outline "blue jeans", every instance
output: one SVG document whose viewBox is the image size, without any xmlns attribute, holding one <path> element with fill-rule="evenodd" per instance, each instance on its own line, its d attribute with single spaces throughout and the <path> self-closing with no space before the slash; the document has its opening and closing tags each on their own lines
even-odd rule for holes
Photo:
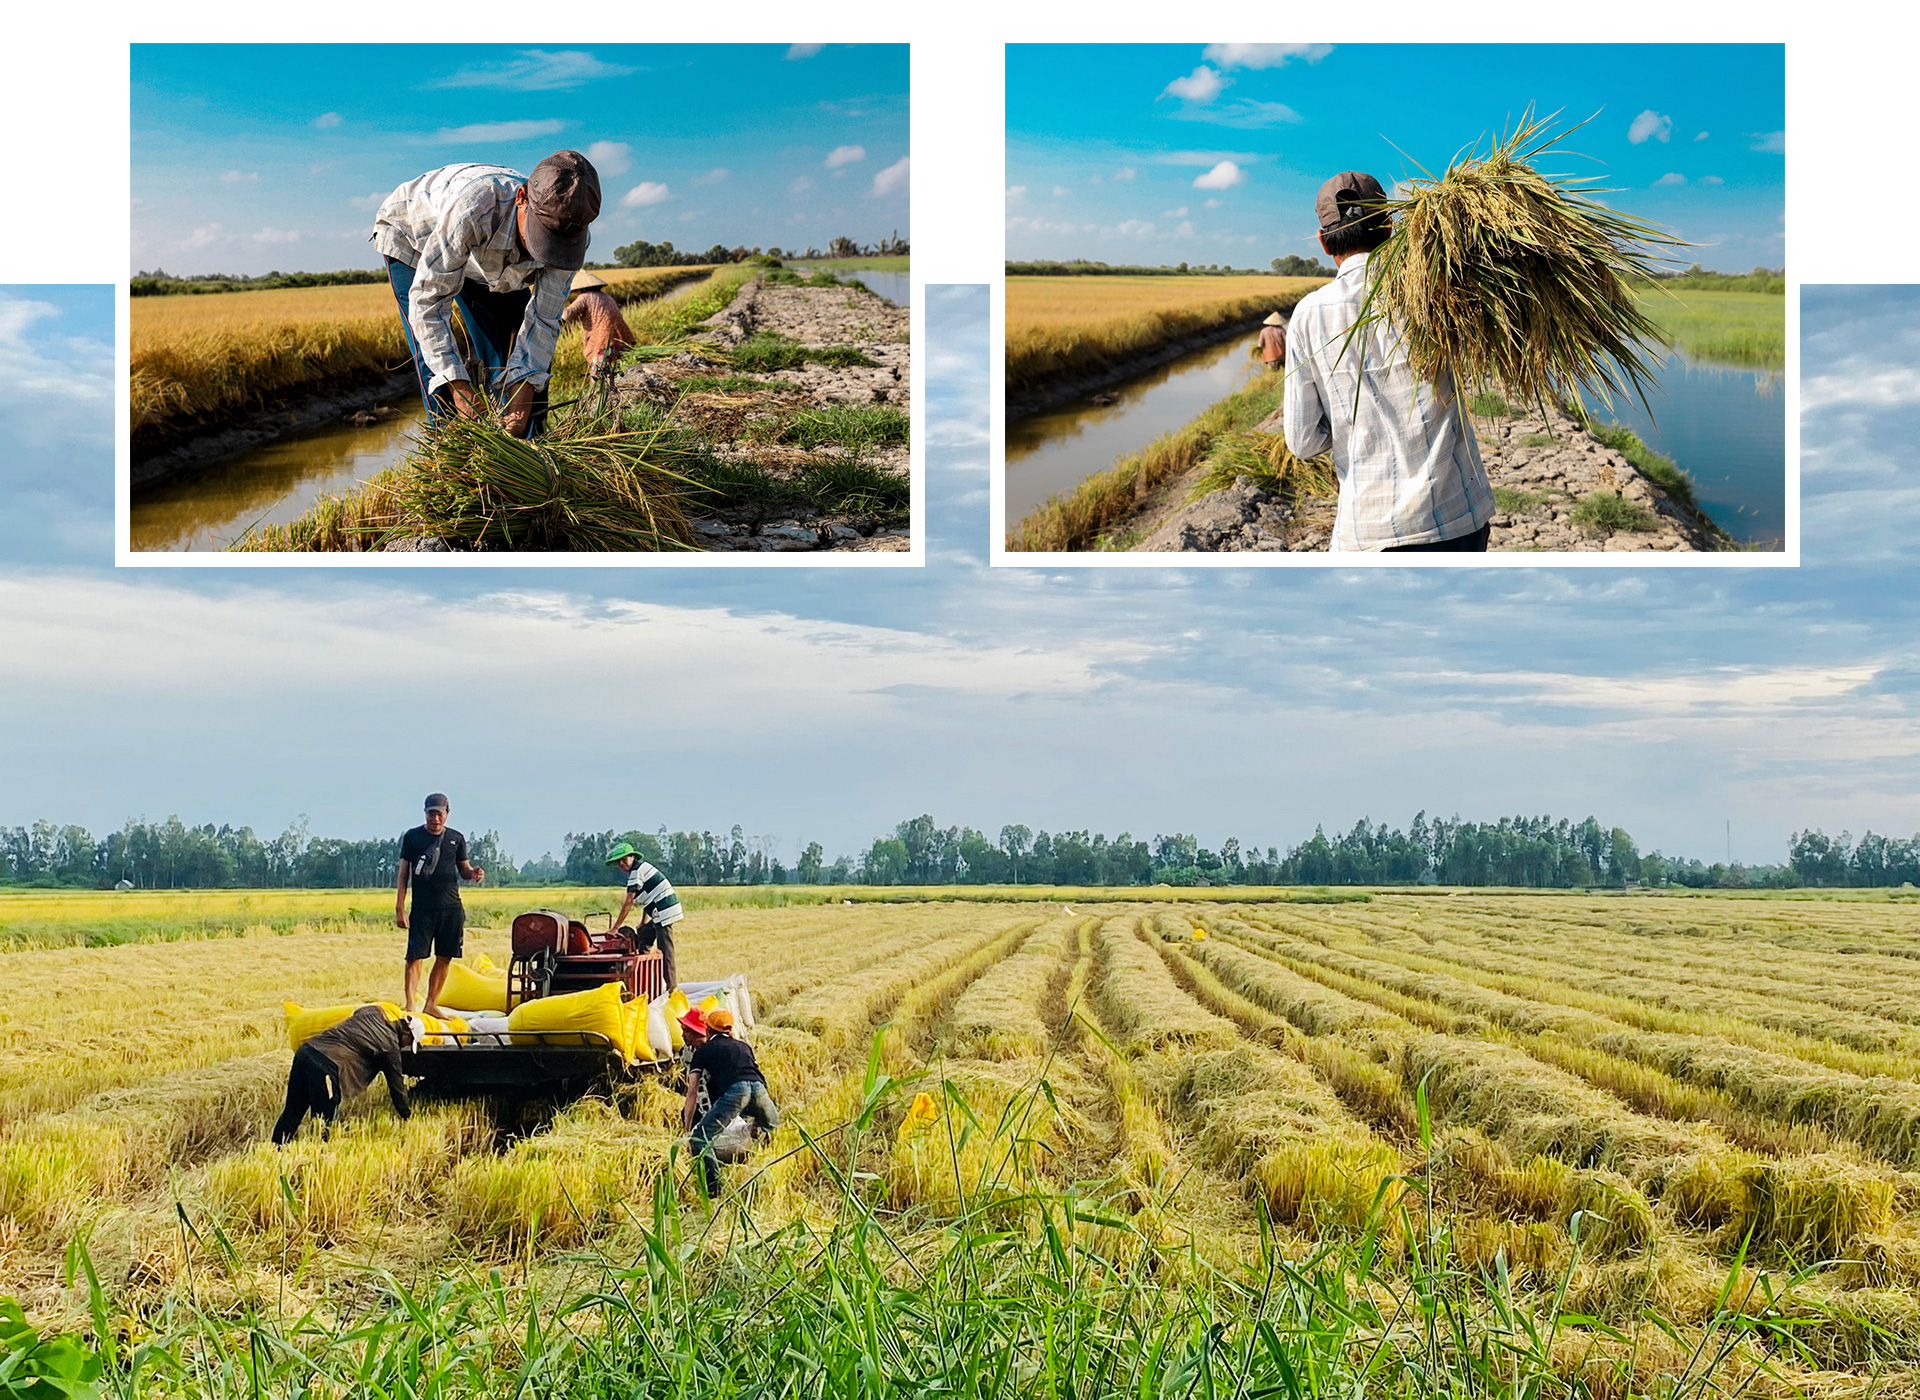
<svg viewBox="0 0 1920 1400">
<path fill-rule="evenodd" d="M 717 1196 L 720 1191 L 720 1179 L 717 1159 L 710 1150 L 713 1139 L 737 1116 L 747 1116 L 769 1132 L 779 1127 L 782 1117 L 772 1100 L 765 1084 L 758 1081 L 738 1081 L 723 1092 L 694 1126 L 690 1135 L 691 1144 L 703 1170 L 709 1196 Z"/>
<path fill-rule="evenodd" d="M 505 363 L 525 313 L 531 291 L 496 292 L 469 278 L 455 298 L 484 383 L 490 386 Z M 430 424 L 453 409 L 451 390 L 445 387 L 431 396 L 426 390 L 431 377 L 425 367 L 409 318 L 409 294 L 416 269 L 392 258 L 386 258 L 387 270 Z M 549 392 L 544 386 L 535 392 L 527 436 L 537 436 L 544 430 L 549 404 Z"/>
</svg>

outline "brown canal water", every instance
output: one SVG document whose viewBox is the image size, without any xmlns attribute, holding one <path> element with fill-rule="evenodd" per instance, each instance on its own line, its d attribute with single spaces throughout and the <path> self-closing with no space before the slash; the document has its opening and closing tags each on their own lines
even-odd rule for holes
<svg viewBox="0 0 1920 1400">
<path fill-rule="evenodd" d="M 1265 371 L 1250 354 L 1258 335 L 1251 332 L 1190 353 L 1101 392 L 1117 399 L 1106 407 L 1081 399 L 1010 422 L 1006 430 L 1005 518 L 1010 528 L 1052 495 L 1072 490 L 1081 481 L 1112 466 L 1117 458 L 1137 451 L 1165 433 L 1184 426 L 1205 409 Z"/>
<path fill-rule="evenodd" d="M 222 550 L 255 524 L 283 524 L 305 513 L 322 493 L 337 493 L 403 460 L 424 417 L 420 398 L 414 395 L 390 405 L 401 410 L 399 416 L 364 428 L 344 422 L 285 438 L 137 492 L 131 503 L 131 548 L 136 551 Z"/>
<path fill-rule="evenodd" d="M 283 524 L 301 516 L 324 494 L 338 493 L 402 461 L 413 446 L 413 436 L 425 419 L 422 403 L 416 395 L 389 403 L 400 416 L 363 428 L 343 421 L 279 440 L 138 491 L 131 502 L 130 548 L 135 551 L 221 551 L 255 524 Z M 705 278 L 672 287 L 660 300 L 674 300 L 706 285 Z"/>
</svg>

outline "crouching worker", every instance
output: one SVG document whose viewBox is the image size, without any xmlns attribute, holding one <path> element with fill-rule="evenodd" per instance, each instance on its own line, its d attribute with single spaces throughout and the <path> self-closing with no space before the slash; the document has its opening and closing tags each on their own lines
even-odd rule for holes
<svg viewBox="0 0 1920 1400">
<path fill-rule="evenodd" d="M 768 1133 L 778 1128 L 782 1116 L 772 1100 L 751 1047 L 733 1035 L 733 1014 L 720 1009 L 705 1015 L 695 1007 L 679 1020 L 687 1039 L 695 1048 L 690 1062 L 683 1120 L 693 1151 L 699 1160 L 710 1199 L 720 1194 L 719 1164 L 712 1142 L 736 1116 L 744 1116 Z M 703 1114 L 698 1111 L 703 1088 L 709 1105 Z"/>
<path fill-rule="evenodd" d="M 636 930 L 624 930 L 632 935 L 639 950 L 645 952 L 657 946 L 662 953 L 662 969 L 665 989 L 671 990 L 678 985 L 673 928 L 684 916 L 684 909 L 671 883 L 628 842 L 620 840 L 608 852 L 604 863 L 617 866 L 626 874 L 626 895 L 614 925 L 623 927 L 630 912 L 638 908 L 641 926 Z"/>
<path fill-rule="evenodd" d="M 292 1140 L 309 1111 L 324 1122 L 324 1131 L 330 1131 L 342 1103 L 367 1088 L 376 1074 L 385 1074 L 395 1113 L 402 1119 L 410 1118 L 410 1104 L 399 1055 L 412 1036 L 407 1020 L 389 1021 L 379 1006 L 362 1006 L 342 1022 L 305 1040 L 294 1053 L 288 1084 L 286 1105 L 272 1132 L 273 1143 L 280 1146 Z"/>
</svg>

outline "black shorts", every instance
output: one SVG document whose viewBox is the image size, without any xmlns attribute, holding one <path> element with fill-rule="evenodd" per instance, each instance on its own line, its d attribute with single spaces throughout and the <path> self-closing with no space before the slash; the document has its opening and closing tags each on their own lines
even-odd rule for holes
<svg viewBox="0 0 1920 1400">
<path fill-rule="evenodd" d="M 410 914 L 406 958 L 409 962 L 422 960 L 431 955 L 446 958 L 458 958 L 463 951 L 464 911 L 461 906 L 445 909 L 415 910 Z"/>
</svg>

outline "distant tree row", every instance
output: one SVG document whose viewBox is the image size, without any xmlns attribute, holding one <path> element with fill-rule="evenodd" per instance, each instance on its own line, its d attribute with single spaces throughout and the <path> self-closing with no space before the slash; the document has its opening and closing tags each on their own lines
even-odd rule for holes
<svg viewBox="0 0 1920 1400">
<path fill-rule="evenodd" d="M 1756 267 L 1748 274 L 1730 274 L 1707 271 L 1697 262 L 1685 270 L 1656 274 L 1654 280 L 1668 290 L 1731 291 L 1759 292 L 1783 296 L 1787 287 L 1784 269 Z"/>
<path fill-rule="evenodd" d="M 494 884 L 612 885 L 624 878 L 603 859 L 615 841 L 626 840 L 678 882 L 694 885 L 826 884 L 1293 885 L 1444 885 L 1549 888 L 1638 885 L 1704 888 L 1877 887 L 1920 884 L 1920 837 L 1827 836 L 1816 828 L 1793 833 L 1785 864 L 1753 866 L 1643 853 L 1627 830 L 1596 821 L 1515 816 L 1484 823 L 1422 814 L 1402 830 L 1364 820 L 1331 837 L 1322 829 L 1284 852 L 1229 837 L 1212 850 L 1188 834 L 1110 837 L 1080 829 L 1049 833 L 1015 823 L 992 835 L 966 826 L 941 826 L 928 814 L 905 821 L 858 853 L 828 860 L 820 842 L 809 841 L 791 867 L 778 858 L 775 838 L 748 836 L 742 831 L 569 832 L 562 853 L 516 864 L 493 831 L 469 837 L 472 856 Z M 380 886 L 393 879 L 398 839 L 313 838 L 304 818 L 268 840 L 244 826 L 188 826 L 175 816 L 162 823 L 135 821 L 101 839 L 78 825 L 0 828 L 0 884 L 90 888 L 311 888 Z"/>
<path fill-rule="evenodd" d="M 388 280 L 385 272 L 378 270 L 348 270 L 313 273 L 304 272 L 284 273 L 277 271 L 254 277 L 225 274 L 202 274 L 178 277 L 156 270 L 138 273 L 130 280 L 129 289 L 131 296 L 220 293 L 234 291 L 383 283 Z"/>
<path fill-rule="evenodd" d="M 596 264 L 592 266 L 643 267 L 709 265 L 746 261 L 758 257 L 777 259 L 823 260 L 870 256 L 910 256 L 910 244 L 896 233 L 871 245 L 863 245 L 845 236 L 835 237 L 825 252 L 809 246 L 804 252 L 797 249 L 783 251 L 778 246 L 769 248 L 736 246 L 730 248 L 717 243 L 702 253 L 676 251 L 670 241 L 656 244 L 641 240 L 614 248 L 614 264 Z"/>
<path fill-rule="evenodd" d="M 1132 265 L 1112 265 L 1088 260 L 1018 262 L 1010 261 L 1004 266 L 1008 276 L 1088 276 L 1111 275 L 1149 276 L 1203 275 L 1232 276 L 1268 275 L 1333 277 L 1334 271 L 1315 260 L 1289 256 L 1272 260 L 1270 269 L 1252 267 L 1240 268 L 1222 264 Z"/>
</svg>

